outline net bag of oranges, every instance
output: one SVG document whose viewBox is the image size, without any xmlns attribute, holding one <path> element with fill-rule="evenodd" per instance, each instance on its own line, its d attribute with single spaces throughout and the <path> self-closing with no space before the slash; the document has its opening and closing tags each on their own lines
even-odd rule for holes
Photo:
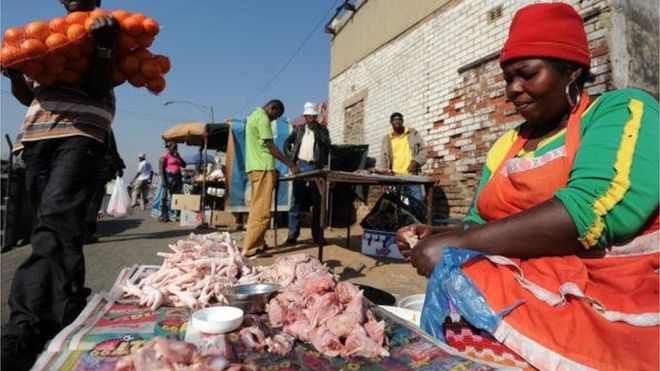
<svg viewBox="0 0 660 371">
<path fill-rule="evenodd" d="M 10 28 L 5 31 L 0 56 L 0 62 L 4 68 L 16 68 L 42 85 L 75 84 L 88 72 L 94 48 L 94 39 L 91 33 L 91 26 L 94 19 L 100 16 L 111 15 L 120 23 L 121 30 L 113 66 L 113 81 L 117 85 L 127 82 L 136 87 L 145 87 L 151 92 L 157 94 L 163 91 L 166 85 L 164 76 L 170 69 L 170 60 L 165 56 L 152 54 L 148 49 L 153 43 L 160 29 L 158 22 L 140 13 L 130 13 L 124 10 L 109 11 L 99 9 L 88 12 L 73 12 L 64 17 L 54 18 L 47 22 L 35 21 L 23 27 Z"/>
</svg>

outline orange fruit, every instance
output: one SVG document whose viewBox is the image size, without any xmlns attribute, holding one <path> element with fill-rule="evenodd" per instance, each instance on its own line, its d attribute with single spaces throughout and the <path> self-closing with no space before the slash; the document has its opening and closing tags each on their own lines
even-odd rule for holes
<svg viewBox="0 0 660 371">
<path fill-rule="evenodd" d="M 123 30 L 130 35 L 134 37 L 141 35 L 144 31 L 141 21 L 133 16 L 128 16 L 121 24 L 122 30 Z"/>
<path fill-rule="evenodd" d="M 65 67 L 67 62 L 67 58 L 63 55 L 58 53 L 53 53 L 48 55 L 45 59 L 46 69 L 49 73 L 57 75 L 63 71 Z"/>
<path fill-rule="evenodd" d="M 36 76 L 46 70 L 46 65 L 45 67 L 44 63 L 39 60 L 30 60 L 26 62 L 25 63 L 23 67 L 23 68 L 26 74 L 27 74 L 32 77 Z"/>
<path fill-rule="evenodd" d="M 47 38 L 50 33 L 49 25 L 47 23 L 40 21 L 35 21 L 28 24 L 25 28 L 25 37 L 30 38 L 37 39 L 43 41 Z"/>
<path fill-rule="evenodd" d="M 125 50 L 129 50 L 137 46 L 137 42 L 136 39 L 126 33 L 122 32 L 119 37 L 118 43 L 118 47 L 121 51 L 121 49 Z"/>
<path fill-rule="evenodd" d="M 80 41 L 80 40 L 87 32 L 87 31 L 84 26 L 80 25 L 81 24 L 74 23 L 69 26 L 66 34 L 69 40 L 74 41 Z"/>
<path fill-rule="evenodd" d="M 43 72 L 36 77 L 36 81 L 40 84 L 46 86 L 51 86 L 56 84 L 58 80 L 57 74 L 47 72 Z"/>
<path fill-rule="evenodd" d="M 83 57 L 72 60 L 70 62 L 71 67 L 77 72 L 83 75 L 88 71 L 91 63 L 90 57 L 83 56 Z"/>
<path fill-rule="evenodd" d="M 109 12 L 103 9 L 96 9 L 90 12 L 89 13 L 89 18 L 95 18 L 103 16 L 109 15 Z"/>
<path fill-rule="evenodd" d="M 124 10 L 115 10 L 110 13 L 110 15 L 114 17 L 115 19 L 121 23 L 123 22 L 123 20 L 130 16 L 130 13 Z"/>
<path fill-rule="evenodd" d="M 95 44 L 95 42 L 92 37 L 85 37 L 82 42 L 81 45 L 81 49 L 83 54 L 91 55 L 94 50 Z"/>
<path fill-rule="evenodd" d="M 64 71 L 59 74 L 58 75 L 59 80 L 63 82 L 62 83 L 71 85 L 77 83 L 80 79 L 80 74 L 77 72 L 71 69 L 65 69 Z"/>
<path fill-rule="evenodd" d="M 149 59 L 142 61 L 140 71 L 143 76 L 149 80 L 157 77 L 161 75 L 160 65 L 153 59 Z"/>
<path fill-rule="evenodd" d="M 9 66 L 13 64 L 18 58 L 19 57 L 18 50 L 9 44 L 8 46 L 3 46 L 0 52 L 0 62 L 4 67 Z"/>
<path fill-rule="evenodd" d="M 23 41 L 20 45 L 20 51 L 23 57 L 27 58 L 31 58 L 39 56 L 47 52 L 48 50 L 45 44 L 39 40 L 30 38 Z"/>
<path fill-rule="evenodd" d="M 62 34 L 66 33 L 67 27 L 68 29 L 68 24 L 64 18 L 58 18 L 54 18 L 53 19 L 49 21 L 49 28 L 52 33 L 62 33 Z"/>
<path fill-rule="evenodd" d="M 80 47 L 76 46 L 69 46 L 71 47 L 67 48 L 66 53 L 69 58 L 72 59 L 78 58 L 82 56 L 82 51 Z"/>
<path fill-rule="evenodd" d="M 146 18 L 142 23 L 144 29 L 144 33 L 147 35 L 152 36 L 156 36 L 159 32 L 159 26 L 158 22 L 151 18 Z"/>
<path fill-rule="evenodd" d="M 165 74 L 169 72 L 171 68 L 171 64 L 169 58 L 163 55 L 158 55 L 154 56 L 155 61 L 159 64 L 161 71 L 162 74 Z"/>
<path fill-rule="evenodd" d="M 130 84 L 136 87 L 141 87 L 146 85 L 147 84 L 147 80 L 145 77 L 138 73 L 130 77 L 129 78 L 128 80 Z"/>
<path fill-rule="evenodd" d="M 153 58 L 153 54 L 148 50 L 143 48 L 139 48 L 132 52 L 133 55 L 137 57 L 140 61 L 142 61 Z"/>
<path fill-rule="evenodd" d="M 94 18 L 90 17 L 86 19 L 84 23 L 84 26 L 87 31 L 91 31 L 91 27 L 93 22 L 94 22 Z"/>
<path fill-rule="evenodd" d="M 144 14 L 140 13 L 134 13 L 130 16 L 132 17 L 139 21 L 141 23 L 147 18 Z"/>
<path fill-rule="evenodd" d="M 24 35 L 24 32 L 22 28 L 8 28 L 4 33 L 4 42 L 5 42 L 11 45 L 11 44 L 15 44 L 19 42 L 23 39 Z M 15 46 L 17 45 L 12 45 Z"/>
<path fill-rule="evenodd" d="M 85 20 L 89 17 L 89 13 L 87 12 L 77 11 L 75 12 L 69 13 L 65 18 L 66 22 L 67 22 L 72 25 L 77 24 L 81 26 L 84 25 Z"/>
<path fill-rule="evenodd" d="M 161 76 L 160 75 L 155 78 L 147 80 L 147 89 L 151 92 L 157 94 L 162 92 L 165 88 L 166 84 L 165 79 Z"/>
<path fill-rule="evenodd" d="M 143 48 L 147 48 L 153 44 L 154 38 L 155 37 L 151 36 L 143 34 L 144 35 L 141 35 L 136 38 L 137 44 L 139 47 Z"/>
<path fill-rule="evenodd" d="M 53 33 L 45 40 L 45 44 L 50 50 L 59 48 L 68 43 L 68 39 L 64 34 L 60 33 Z"/>
<path fill-rule="evenodd" d="M 135 56 L 130 54 L 123 57 L 119 62 L 119 66 L 124 75 L 129 76 L 129 77 L 135 75 L 140 69 L 140 60 Z"/>
<path fill-rule="evenodd" d="M 120 69 L 118 68 L 113 67 L 112 72 L 112 79 L 115 86 L 119 85 L 125 82 L 126 81 L 126 77 Z"/>
</svg>

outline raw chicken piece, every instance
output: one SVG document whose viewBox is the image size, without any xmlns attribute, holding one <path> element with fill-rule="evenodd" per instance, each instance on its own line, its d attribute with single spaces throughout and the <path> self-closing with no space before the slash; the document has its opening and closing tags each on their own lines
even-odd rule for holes
<svg viewBox="0 0 660 371">
<path fill-rule="evenodd" d="M 248 348 L 256 350 L 260 350 L 266 346 L 266 340 L 262 330 L 255 326 L 252 326 L 241 329 L 239 333 L 240 337 L 243 342 Z"/>
<path fill-rule="evenodd" d="M 384 335 L 385 331 L 385 322 L 383 321 L 378 322 L 374 320 L 370 320 L 364 324 L 364 328 L 370 338 L 374 340 L 378 344 L 383 344 L 383 341 L 386 339 Z"/>
<path fill-rule="evenodd" d="M 173 253 L 158 253 L 165 258 L 160 269 L 146 277 L 136 284 L 127 283 L 124 287 L 125 294 L 138 297 L 140 304 L 156 309 L 163 304 L 170 304 L 195 308 L 205 307 L 217 303 L 225 303 L 224 294 L 227 288 L 233 286 L 239 279 L 241 274 L 251 274 L 252 269 L 228 233 L 213 233 L 205 235 L 199 235 L 191 234 L 187 240 L 181 240 L 169 246 Z"/>
<path fill-rule="evenodd" d="M 284 310 L 277 299 L 278 298 L 272 298 L 266 306 L 266 310 L 269 316 L 269 320 L 272 327 L 280 327 L 284 324 L 285 314 Z"/>
<path fill-rule="evenodd" d="M 321 327 L 312 331 L 310 337 L 310 341 L 319 352 L 327 356 L 332 357 L 336 357 L 343 353 L 344 347 L 339 338 L 335 335 L 329 330 L 325 327 Z"/>
<path fill-rule="evenodd" d="M 309 341 L 310 339 L 311 333 L 314 329 L 306 318 L 299 318 L 299 319 L 284 326 L 284 331 L 303 341 Z"/>
<path fill-rule="evenodd" d="M 327 321 L 328 328 L 338 337 L 347 337 L 354 329 L 362 324 L 364 319 L 363 296 L 363 291 L 360 290 L 348 304 L 344 312 Z"/>
<path fill-rule="evenodd" d="M 357 286 L 347 281 L 340 281 L 336 286 L 335 292 L 336 291 L 342 304 L 345 304 L 351 301 L 352 298 L 357 295 L 360 290 Z"/>
<path fill-rule="evenodd" d="M 266 343 L 269 352 L 281 355 L 285 355 L 291 352 L 295 339 L 294 337 L 286 333 L 281 333 L 276 335 L 272 338 L 266 338 Z"/>
<path fill-rule="evenodd" d="M 379 356 L 384 357 L 388 357 L 389 353 L 379 344 L 369 337 L 363 328 L 358 327 L 346 338 L 345 347 L 341 356 L 348 357 L 358 355 L 364 357 L 370 357 L 368 358 Z"/>
<path fill-rule="evenodd" d="M 333 292 L 329 292 L 316 299 L 313 305 L 303 310 L 303 312 L 313 327 L 316 327 L 325 323 L 329 319 L 335 316 L 341 312 L 339 305 L 338 296 Z"/>
</svg>

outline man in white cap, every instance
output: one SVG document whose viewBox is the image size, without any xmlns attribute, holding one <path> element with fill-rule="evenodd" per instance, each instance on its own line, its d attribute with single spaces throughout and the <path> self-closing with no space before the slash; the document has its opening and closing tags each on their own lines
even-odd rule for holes
<svg viewBox="0 0 660 371">
<path fill-rule="evenodd" d="M 152 166 L 146 159 L 146 155 L 141 152 L 138 155 L 139 164 L 137 172 L 132 180 L 132 207 L 140 206 L 144 211 L 146 207 L 146 201 L 149 188 L 153 173 Z"/>
<path fill-rule="evenodd" d="M 317 105 L 308 101 L 304 106 L 305 125 L 296 126 L 285 142 L 284 147 L 285 154 L 297 165 L 301 172 L 316 170 L 327 166 L 331 142 L 328 129 L 317 121 L 318 115 Z M 322 243 L 322 234 L 320 228 L 320 195 L 314 182 L 302 180 L 293 182 L 293 189 L 289 214 L 289 231 L 286 243 L 290 245 L 296 244 L 300 233 L 300 212 L 306 209 L 303 201 L 311 199 L 312 209 L 312 235 L 315 243 Z"/>
</svg>

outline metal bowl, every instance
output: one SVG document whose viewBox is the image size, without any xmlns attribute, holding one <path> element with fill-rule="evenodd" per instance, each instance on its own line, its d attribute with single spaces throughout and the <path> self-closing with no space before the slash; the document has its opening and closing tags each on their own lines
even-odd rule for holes
<svg viewBox="0 0 660 371">
<path fill-rule="evenodd" d="M 279 285 L 268 283 L 257 283 L 253 284 L 236 285 L 226 295 L 229 305 L 237 307 L 248 313 L 261 313 L 265 312 L 266 305 L 273 296 L 275 296 L 280 289 Z"/>
</svg>

